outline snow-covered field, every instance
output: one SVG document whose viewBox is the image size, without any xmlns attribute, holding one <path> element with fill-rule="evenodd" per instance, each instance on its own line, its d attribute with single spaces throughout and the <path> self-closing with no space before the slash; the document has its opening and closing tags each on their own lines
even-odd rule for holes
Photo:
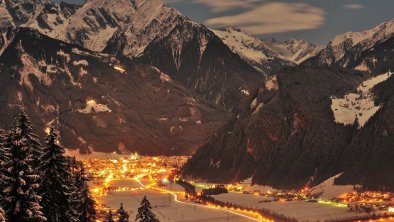
<svg viewBox="0 0 394 222">
<path fill-rule="evenodd" d="M 106 206 L 114 210 L 118 209 L 121 202 L 129 213 L 132 221 L 137 214 L 137 210 L 140 205 L 140 200 L 146 195 L 152 205 L 153 211 L 158 217 L 160 221 L 164 221 L 179 222 L 183 221 L 188 222 L 225 222 L 223 221 L 249 222 L 253 220 L 226 211 L 209 208 L 191 203 L 184 200 L 179 201 L 178 198 L 184 198 L 182 197 L 176 197 L 171 194 L 167 194 L 151 190 L 139 190 L 135 191 L 122 191 L 112 192 L 108 195 L 100 198 L 100 202 Z M 182 189 L 177 185 L 169 185 L 167 188 L 171 190 L 177 190 Z M 132 184 L 133 188 L 137 184 Z M 119 181 L 116 183 L 124 183 Z"/>
<path fill-rule="evenodd" d="M 340 197 L 341 195 L 345 194 L 354 190 L 354 187 L 351 185 L 334 185 L 334 180 L 342 174 L 338 174 L 338 175 L 332 177 L 320 184 L 312 188 L 312 194 L 317 194 L 321 193 L 321 198 L 326 199 L 331 199 L 336 197 Z"/>
<path fill-rule="evenodd" d="M 357 117 L 360 127 L 363 127 L 368 120 L 382 107 L 380 106 L 376 106 L 374 102 L 374 96 L 372 92 L 373 87 L 380 83 L 385 81 L 392 76 L 393 73 L 389 71 L 390 72 L 376 76 L 365 81 L 358 87 L 356 93 L 352 92 L 344 96 L 344 98 L 340 98 L 332 97 L 332 103 L 331 108 L 334 114 L 336 124 L 337 123 L 341 123 L 345 125 L 350 125 L 354 123 Z"/>
<path fill-rule="evenodd" d="M 340 218 L 344 218 L 362 214 L 349 213 L 347 207 L 339 207 L 328 204 L 322 203 L 311 203 L 304 201 L 276 202 L 258 202 L 264 200 L 264 197 L 257 196 L 249 194 L 230 193 L 213 196 L 218 200 L 226 202 L 230 202 L 242 206 L 264 208 L 274 212 L 298 219 L 300 221 L 321 221 Z"/>
</svg>

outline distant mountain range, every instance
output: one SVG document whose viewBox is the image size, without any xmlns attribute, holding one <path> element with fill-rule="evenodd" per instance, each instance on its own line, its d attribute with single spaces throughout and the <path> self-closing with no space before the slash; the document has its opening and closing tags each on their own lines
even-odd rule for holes
<svg viewBox="0 0 394 222">
<path fill-rule="evenodd" d="M 292 39 L 282 42 L 274 40 L 263 40 L 236 28 L 213 30 L 192 21 L 175 9 L 168 7 L 159 0 L 88 0 L 82 5 L 52 2 L 48 0 L 0 0 L 0 61 L 1 107 L 0 128 L 6 128 L 10 123 L 14 107 L 24 105 L 42 135 L 49 125 L 56 125 L 59 129 L 65 146 L 79 148 L 83 151 L 137 151 L 144 154 L 169 155 L 196 153 L 183 170 L 184 175 L 219 182 L 226 182 L 253 177 L 254 183 L 290 188 L 316 184 L 344 171 L 336 182 L 364 184 L 373 188 L 394 189 L 394 179 L 385 175 L 393 174 L 394 116 L 391 112 L 394 83 L 391 75 L 394 25 L 392 20 L 365 32 L 352 32 L 335 37 L 327 46 L 317 46 L 302 39 Z"/>
</svg>

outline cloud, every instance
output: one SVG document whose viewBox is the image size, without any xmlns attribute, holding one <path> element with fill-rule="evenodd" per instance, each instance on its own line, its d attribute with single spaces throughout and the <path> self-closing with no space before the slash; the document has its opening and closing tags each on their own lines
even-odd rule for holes
<svg viewBox="0 0 394 222">
<path fill-rule="evenodd" d="M 363 9 L 364 7 L 364 5 L 360 4 L 347 4 L 343 6 L 344 9 L 355 10 Z"/>
<path fill-rule="evenodd" d="M 245 8 L 251 8 L 257 3 L 261 2 L 261 0 L 193 0 L 193 2 L 206 5 L 207 6 L 214 12 L 222 12 L 234 9 Z"/>
<path fill-rule="evenodd" d="M 271 3 L 264 3 L 240 14 L 220 17 L 209 19 L 204 22 L 208 25 L 213 27 L 234 26 L 242 29 L 256 35 L 265 34 L 290 32 L 291 31 L 308 30 L 317 28 L 323 25 L 325 21 L 325 11 L 320 8 L 315 7 L 305 3 L 293 3 L 273 2 Z"/>
</svg>

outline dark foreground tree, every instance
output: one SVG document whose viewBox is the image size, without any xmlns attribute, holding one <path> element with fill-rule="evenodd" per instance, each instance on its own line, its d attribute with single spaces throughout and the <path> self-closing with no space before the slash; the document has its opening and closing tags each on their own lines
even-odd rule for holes
<svg viewBox="0 0 394 222">
<path fill-rule="evenodd" d="M 32 127 L 30 119 L 22 108 L 18 117 L 15 122 L 16 122 L 16 126 L 20 131 L 21 136 L 25 139 L 25 143 L 29 146 L 30 150 L 29 153 L 31 154 L 32 162 L 32 166 L 33 170 L 37 170 L 40 164 L 42 153 L 42 146 L 37 138 L 37 135 L 32 132 Z"/>
<path fill-rule="evenodd" d="M 16 119 L 14 127 L 9 132 L 7 138 L 8 141 L 5 146 L 8 151 L 8 158 L 3 163 L 2 179 L 4 183 L 4 187 L 2 195 L 4 198 L 4 208 L 7 220 L 14 222 L 29 222 L 46 221 L 46 219 L 41 211 L 42 208 L 39 203 L 42 198 L 36 194 L 38 186 L 37 182 L 38 177 L 35 173 L 34 167 L 35 155 L 35 150 L 40 150 L 39 143 L 34 142 L 34 136 L 30 133 L 31 128 L 28 118 L 22 110 L 20 116 Z"/>
<path fill-rule="evenodd" d="M 129 215 L 126 211 L 123 206 L 123 203 L 121 203 L 120 207 L 117 212 L 118 218 L 118 222 L 129 222 Z"/>
<path fill-rule="evenodd" d="M 136 216 L 136 217 L 135 221 L 144 222 L 159 222 L 159 221 L 154 213 L 151 211 L 152 209 L 151 205 L 145 195 L 141 202 L 141 206 L 142 207 L 138 208 L 138 213 Z"/>
<path fill-rule="evenodd" d="M 1 132 L 0 139 L 0 195 L 0 205 L 4 205 L 5 203 L 4 196 L 1 192 L 4 190 L 7 185 L 4 179 L 4 174 L 5 176 L 7 170 L 4 166 L 4 164 L 8 162 L 10 159 L 10 149 L 12 141 L 12 135 L 14 135 L 14 130 L 9 130 L 7 133 Z"/>
<path fill-rule="evenodd" d="M 95 202 L 92 197 L 87 184 L 87 180 L 84 176 L 84 169 L 82 164 L 81 163 L 79 171 L 75 173 L 75 185 L 77 192 L 76 199 L 77 205 L 76 210 L 77 210 L 79 214 L 79 218 L 80 222 L 94 222 L 96 218 L 95 203 Z"/>
<path fill-rule="evenodd" d="M 46 147 L 44 148 L 41 163 L 39 170 L 41 171 L 40 182 L 40 193 L 42 197 L 42 203 L 44 213 L 50 222 L 71 222 L 78 221 L 71 205 L 71 191 L 70 184 L 71 176 L 68 168 L 68 163 L 66 158 L 64 155 L 64 149 L 60 144 L 57 134 L 53 128 L 51 128 L 49 134 L 46 139 Z"/>
<path fill-rule="evenodd" d="M 106 216 L 105 221 L 106 222 L 114 222 L 113 215 L 112 211 L 110 210 L 109 210 Z"/>
<path fill-rule="evenodd" d="M 5 214 L 4 210 L 0 207 L 0 222 L 5 222 L 6 221 L 5 218 Z"/>
</svg>

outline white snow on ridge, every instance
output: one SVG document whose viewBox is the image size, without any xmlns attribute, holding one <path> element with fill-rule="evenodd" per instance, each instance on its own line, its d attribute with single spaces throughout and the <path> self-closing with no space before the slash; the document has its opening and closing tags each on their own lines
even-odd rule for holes
<svg viewBox="0 0 394 222">
<path fill-rule="evenodd" d="M 86 114 L 89 114 L 93 112 L 98 112 L 96 113 L 103 112 L 112 112 L 112 110 L 108 108 L 108 106 L 103 104 L 99 104 L 94 100 L 89 100 L 88 102 L 87 100 L 86 107 L 83 109 L 79 109 L 78 112 Z"/>
<path fill-rule="evenodd" d="M 350 93 L 344 96 L 344 98 L 338 98 L 332 97 L 332 103 L 331 108 L 334 114 L 335 122 L 340 123 L 346 125 L 350 125 L 355 123 L 356 119 L 358 119 L 359 125 L 362 128 L 368 120 L 382 107 L 380 106 L 375 106 L 373 93 L 371 91 L 376 85 L 385 81 L 394 74 L 390 71 L 388 73 L 382 74 L 369 79 L 363 82 L 357 89 L 357 93 Z"/>
<path fill-rule="evenodd" d="M 236 54 L 237 54 L 252 66 L 256 69 L 260 71 L 265 71 L 265 69 L 269 67 L 271 63 L 276 61 L 279 63 L 291 65 L 292 61 L 273 50 L 269 47 L 260 39 L 252 35 L 240 30 L 229 27 L 224 30 L 211 30 Z"/>
<path fill-rule="evenodd" d="M 87 66 L 90 64 L 85 60 L 79 60 L 77 61 L 73 61 L 73 65 L 76 66 Z"/>
<path fill-rule="evenodd" d="M 164 82 L 171 82 L 171 77 L 161 72 L 160 75 L 160 80 Z"/>
<path fill-rule="evenodd" d="M 268 47 L 277 53 L 290 60 L 297 64 L 300 64 L 306 60 L 314 56 L 320 52 L 324 47 L 325 46 L 317 46 L 305 40 L 299 39 L 293 39 L 295 38 L 281 42 L 273 39 L 271 40 L 266 40 L 265 43 Z"/>
<path fill-rule="evenodd" d="M 212 30 L 215 34 L 221 38 L 225 44 L 229 46 L 231 50 L 256 62 L 264 61 L 268 59 L 266 55 L 260 50 L 256 50 L 255 47 L 258 47 L 262 42 L 262 41 L 252 36 L 240 31 L 235 30 L 232 28 L 228 28 L 224 31 L 220 30 Z"/>
<path fill-rule="evenodd" d="M 336 46 L 343 43 L 344 41 L 349 40 L 351 41 L 353 46 L 363 41 L 367 40 L 382 39 L 386 38 L 390 36 L 394 33 L 394 20 L 392 21 L 386 22 L 379 25 L 369 30 L 358 32 L 348 32 L 344 34 L 335 37 L 331 42 L 332 46 Z"/>
<path fill-rule="evenodd" d="M 394 20 L 392 20 L 381 24 L 371 29 L 365 31 L 357 32 L 348 32 L 341 35 L 336 36 L 329 44 L 324 50 L 329 52 L 332 51 L 334 58 L 333 62 L 330 58 L 320 58 L 324 60 L 329 64 L 336 62 L 343 58 L 346 53 L 351 47 L 355 47 L 357 44 L 357 49 L 359 53 L 372 47 L 378 42 L 382 42 L 390 37 L 394 35 Z M 365 69 L 365 67 L 361 66 L 357 69 Z M 346 63 L 343 65 L 346 66 Z"/>
</svg>

